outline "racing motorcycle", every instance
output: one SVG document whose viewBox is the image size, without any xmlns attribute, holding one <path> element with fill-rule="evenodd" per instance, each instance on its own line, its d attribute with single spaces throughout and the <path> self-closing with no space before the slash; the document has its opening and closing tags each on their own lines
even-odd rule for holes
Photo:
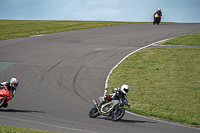
<svg viewBox="0 0 200 133">
<path fill-rule="evenodd" d="M 155 25 L 155 22 L 158 26 L 160 22 L 160 18 L 158 14 L 156 13 L 154 16 L 154 20 L 153 25 Z"/>
<path fill-rule="evenodd" d="M 8 104 L 7 103 L 8 101 L 12 99 L 13 95 L 8 89 L 7 86 L 4 85 L 1 89 L 0 87 L 0 109 L 2 107 L 6 108 Z"/>
<path fill-rule="evenodd" d="M 91 118 L 95 118 L 100 115 L 105 116 L 106 116 L 110 117 L 112 121 L 117 121 L 119 120 L 124 116 L 125 112 L 124 105 L 125 105 L 129 106 L 127 98 L 125 97 L 126 98 L 113 99 L 110 101 L 105 103 L 101 106 L 100 107 L 96 100 L 93 100 L 94 107 L 89 111 L 89 117 Z M 100 102 L 103 98 L 104 97 L 100 96 L 99 100 Z"/>
</svg>

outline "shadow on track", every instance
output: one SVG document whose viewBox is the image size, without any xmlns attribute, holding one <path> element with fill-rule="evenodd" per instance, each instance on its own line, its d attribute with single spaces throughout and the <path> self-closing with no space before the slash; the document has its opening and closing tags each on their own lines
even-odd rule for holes
<svg viewBox="0 0 200 133">
<path fill-rule="evenodd" d="M 121 119 L 116 122 L 125 123 L 159 123 L 157 122 L 145 121 L 133 120 L 129 120 Z M 101 119 L 113 121 L 108 117 L 98 117 L 98 119 Z"/>
<path fill-rule="evenodd" d="M 47 113 L 43 111 L 36 111 L 26 110 L 22 110 L 8 109 L 0 109 L 0 112 L 16 112 L 29 113 Z"/>
<path fill-rule="evenodd" d="M 122 119 L 117 122 L 128 123 L 158 123 L 156 122 L 145 121 L 133 120 L 126 120 Z"/>
</svg>

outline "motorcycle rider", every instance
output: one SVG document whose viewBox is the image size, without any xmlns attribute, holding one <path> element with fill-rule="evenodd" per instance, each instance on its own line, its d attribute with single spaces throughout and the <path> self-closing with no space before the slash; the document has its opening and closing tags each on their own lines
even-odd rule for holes
<svg viewBox="0 0 200 133">
<path fill-rule="evenodd" d="M 113 92 L 109 95 L 105 95 L 103 99 L 100 101 L 100 105 L 99 106 L 103 105 L 106 101 L 110 101 L 114 98 L 122 98 L 127 97 L 126 93 L 127 94 L 129 90 L 129 86 L 125 84 L 120 87 L 122 88 L 113 88 L 115 89 L 111 90 Z M 127 106 L 130 107 L 130 105 L 127 100 Z"/>
<path fill-rule="evenodd" d="M 161 9 L 159 8 L 158 11 L 155 12 L 153 16 L 154 17 L 154 23 L 156 18 L 155 15 L 158 15 L 159 18 L 159 22 L 161 21 L 162 12 L 161 12 Z M 155 23 L 154 24 L 155 24 Z"/>
<path fill-rule="evenodd" d="M 7 81 L 0 83 L 0 89 L 3 89 L 4 84 L 11 93 L 12 91 L 12 98 L 13 98 L 16 92 L 16 90 L 19 84 L 19 80 L 16 78 L 11 78 L 11 80 L 9 81 Z M 6 108 L 8 105 L 8 103 L 6 103 L 6 105 L 2 106 Z"/>
</svg>

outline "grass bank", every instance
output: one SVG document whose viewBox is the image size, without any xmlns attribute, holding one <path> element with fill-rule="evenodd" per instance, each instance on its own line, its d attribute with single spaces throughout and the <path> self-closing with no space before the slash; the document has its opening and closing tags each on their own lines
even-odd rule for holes
<svg viewBox="0 0 200 133">
<path fill-rule="evenodd" d="M 184 35 L 184 36 L 177 37 L 169 40 L 162 43 L 164 45 L 183 45 L 196 46 L 200 46 L 200 32 L 197 33 Z"/>
<path fill-rule="evenodd" d="M 179 122 L 188 123 L 192 125 L 200 125 L 200 68 L 199 70 L 200 62 L 200 48 L 149 48 L 140 51 L 130 56 L 124 61 L 114 70 L 109 79 L 108 84 L 108 91 L 125 83 L 130 86 L 130 90 L 128 94 L 128 98 L 131 105 L 130 109 L 128 108 L 126 109 L 138 114 L 160 118 L 166 119 Z M 196 33 L 172 39 L 165 42 L 162 44 L 187 45 L 185 44 L 200 46 L 200 40 L 199 42 L 200 33 Z"/>
<path fill-rule="evenodd" d="M 54 132 L 46 131 L 38 130 L 30 129 L 20 128 L 9 126 L 0 126 L 0 132 L 3 133 L 56 133 Z"/>
<path fill-rule="evenodd" d="M 137 22 L 127 22 L 101 21 L 46 21 L 28 20 L 0 20 L 0 40 L 12 39 L 14 38 L 25 37 L 35 35 L 46 34 L 60 32 L 75 30 L 85 29 L 99 27 L 109 26 L 127 24 L 132 24 Z"/>
</svg>

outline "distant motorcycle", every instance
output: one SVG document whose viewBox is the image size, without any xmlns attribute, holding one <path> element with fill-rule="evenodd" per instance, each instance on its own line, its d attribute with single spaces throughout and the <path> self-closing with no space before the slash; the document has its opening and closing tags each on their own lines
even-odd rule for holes
<svg viewBox="0 0 200 133">
<path fill-rule="evenodd" d="M 154 20 L 153 25 L 155 25 L 155 22 L 158 26 L 160 22 L 160 16 L 156 13 L 154 16 Z"/>
<path fill-rule="evenodd" d="M 124 105 L 127 105 L 128 107 L 128 102 L 127 98 L 122 99 L 123 98 L 118 99 L 114 99 L 109 102 L 104 103 L 100 108 L 96 100 L 93 100 L 94 107 L 89 111 L 89 117 L 91 118 L 95 118 L 100 115 L 105 116 L 106 116 L 110 117 L 112 121 L 117 121 L 119 120 L 124 116 L 125 112 Z M 99 99 L 101 101 L 103 99 L 102 95 Z"/>
<path fill-rule="evenodd" d="M 8 104 L 7 103 L 8 101 L 12 99 L 13 95 L 8 89 L 5 85 L 1 88 L 0 89 L 0 109 L 2 107 L 6 108 Z"/>
</svg>

